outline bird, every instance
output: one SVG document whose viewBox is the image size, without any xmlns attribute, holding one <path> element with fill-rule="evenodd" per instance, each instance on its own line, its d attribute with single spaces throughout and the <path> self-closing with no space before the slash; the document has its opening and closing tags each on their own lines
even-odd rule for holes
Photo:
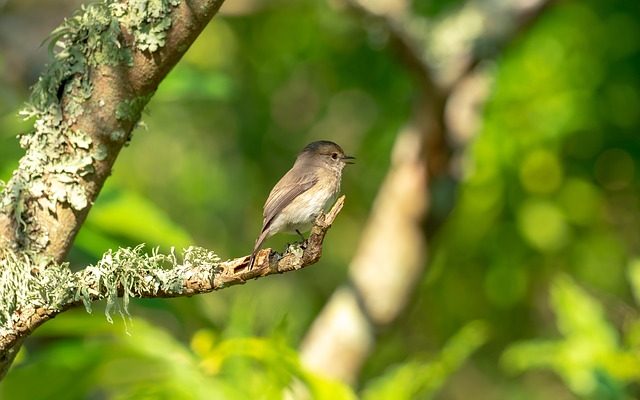
<svg viewBox="0 0 640 400">
<path fill-rule="evenodd" d="M 329 207 L 336 199 L 339 194 L 343 168 L 348 164 L 353 164 L 355 157 L 346 155 L 342 148 L 336 143 L 326 140 L 319 140 L 309 144 L 298 154 L 293 166 L 276 184 L 271 191 L 263 207 L 263 222 L 261 232 L 256 241 L 248 265 L 251 269 L 261 245 L 268 238 L 280 232 L 297 233 L 304 240 L 302 233 L 309 230 L 318 215 Z"/>
</svg>

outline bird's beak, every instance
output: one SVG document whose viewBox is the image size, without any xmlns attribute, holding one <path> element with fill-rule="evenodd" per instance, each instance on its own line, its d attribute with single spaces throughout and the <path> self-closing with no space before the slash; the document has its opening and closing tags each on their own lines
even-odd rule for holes
<svg viewBox="0 0 640 400">
<path fill-rule="evenodd" d="M 343 157 L 342 158 L 343 162 L 347 164 L 354 164 L 355 162 L 351 160 L 355 160 L 355 157 L 351 156 L 345 156 Z"/>
</svg>

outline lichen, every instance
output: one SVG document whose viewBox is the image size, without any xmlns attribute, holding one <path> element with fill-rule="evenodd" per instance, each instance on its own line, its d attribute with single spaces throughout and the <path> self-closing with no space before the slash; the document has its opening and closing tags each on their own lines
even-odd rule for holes
<svg viewBox="0 0 640 400">
<path fill-rule="evenodd" d="M 106 146 L 103 144 L 99 144 L 96 148 L 94 154 L 93 153 L 93 158 L 98 161 L 102 161 L 106 159 L 108 155 L 108 151 Z"/>
<path fill-rule="evenodd" d="M 126 135 L 126 133 L 125 131 L 121 129 L 119 129 L 112 131 L 110 134 L 110 139 L 113 141 L 120 141 L 124 139 Z"/>
<path fill-rule="evenodd" d="M 93 162 L 107 158 L 106 148 L 95 144 L 88 134 L 75 128 L 76 120 L 84 114 L 83 105 L 93 94 L 91 70 L 99 66 L 131 65 L 132 52 L 123 41 L 125 31 L 132 36 L 135 49 L 154 52 L 164 45 L 167 32 L 171 25 L 171 9 L 179 4 L 178 0 L 105 0 L 88 6 L 84 6 L 51 34 L 49 38 L 50 62 L 32 89 L 30 99 L 20 114 L 26 119 L 35 119 L 33 130 L 19 136 L 20 144 L 27 152 L 0 196 L 0 212 L 13 216 L 18 239 L 18 248 L 39 251 L 48 245 L 48 235 L 39 224 L 31 224 L 34 206 L 56 213 L 59 204 L 66 204 L 76 210 L 82 210 L 88 206 L 90 199 L 83 184 L 85 177 L 94 172 Z M 150 96 L 140 96 L 120 104 L 117 119 L 135 122 Z M 124 137 L 124 134 L 110 135 L 112 139 Z M 102 98 L 97 104 L 104 106 L 105 102 Z"/>
<path fill-rule="evenodd" d="M 106 300 L 105 314 L 108 321 L 112 322 L 111 314 L 114 310 L 124 317 L 129 314 L 128 308 L 130 297 L 151 296 L 159 293 L 179 295 L 184 291 L 184 282 L 194 274 L 208 274 L 199 278 L 210 279 L 210 272 L 221 260 L 214 252 L 198 247 L 190 247 L 184 250 L 182 256 L 183 262 L 180 264 L 173 248 L 168 254 L 160 253 L 156 247 L 149 253 L 145 252 L 143 244 L 132 248 L 121 248 L 115 251 L 109 250 L 94 266 L 90 266 L 75 275 L 76 287 L 73 302 L 82 301 L 87 311 L 91 313 L 93 301 L 102 299 Z"/>
<path fill-rule="evenodd" d="M 115 16 L 118 17 L 123 27 L 133 36 L 135 45 L 139 50 L 144 51 L 154 52 L 165 45 L 167 31 L 171 26 L 172 21 L 170 15 L 172 8 L 180 4 L 180 0 L 131 0 L 127 2 L 112 2 L 110 6 Z"/>
<path fill-rule="evenodd" d="M 14 320 L 18 316 L 16 312 L 43 307 L 58 309 L 64 305 L 70 298 L 69 286 L 73 284 L 73 274 L 66 263 L 60 264 L 53 263 L 50 259 L 42 258 L 34 254 L 23 253 L 19 254 L 6 250 L 0 250 L 0 335 L 9 331 Z"/>
<path fill-rule="evenodd" d="M 71 304 L 83 303 L 88 313 L 92 312 L 92 302 L 99 300 L 106 300 L 105 314 L 108 321 L 112 323 L 112 315 L 114 311 L 124 317 L 129 315 L 128 305 L 131 297 L 151 296 L 161 293 L 165 295 L 179 295 L 184 292 L 184 281 L 195 278 L 200 281 L 212 279 L 212 273 L 221 260 L 213 251 L 197 247 L 190 247 L 183 250 L 181 264 L 173 249 L 167 254 L 160 253 L 157 248 L 147 254 L 142 244 L 133 248 L 123 248 L 107 251 L 95 265 L 91 265 L 80 271 L 73 273 L 67 263 L 57 264 L 51 260 L 25 254 L 20 255 L 7 250 L 0 250 L 0 335 L 9 331 L 14 320 L 23 310 L 44 307 L 50 310 L 59 310 Z"/>
<path fill-rule="evenodd" d="M 161 254 L 155 248 L 150 255 L 143 252 L 143 245 L 133 248 L 122 248 L 115 251 L 109 250 L 95 266 L 86 267 L 79 276 L 75 297 L 75 301 L 82 301 L 86 309 L 90 314 L 92 301 L 96 299 L 106 299 L 105 315 L 108 321 L 112 322 L 111 312 L 115 309 L 122 316 L 129 315 L 128 306 L 130 298 L 145 292 L 157 293 L 165 284 L 162 280 L 163 265 L 173 265 L 177 264 L 174 253 L 167 255 Z M 122 302 L 118 300 L 121 291 Z M 169 285 L 175 284 L 172 281 Z"/>
<path fill-rule="evenodd" d="M 139 118 L 142 111 L 154 93 L 150 93 L 150 94 L 123 101 L 118 104 L 115 115 L 118 120 L 128 121 L 132 122 L 136 122 Z"/>
</svg>

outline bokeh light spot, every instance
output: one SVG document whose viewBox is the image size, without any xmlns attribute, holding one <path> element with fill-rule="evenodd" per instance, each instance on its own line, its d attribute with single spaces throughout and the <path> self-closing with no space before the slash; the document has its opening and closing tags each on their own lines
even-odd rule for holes
<svg viewBox="0 0 640 400">
<path fill-rule="evenodd" d="M 588 234 L 580 238 L 572 243 L 572 265 L 574 265 L 576 274 L 582 281 L 586 282 L 595 287 L 612 292 L 624 284 L 624 269 L 626 253 L 624 246 L 614 234 L 610 232 L 599 232 L 595 231 Z"/>
<path fill-rule="evenodd" d="M 595 176 L 597 181 L 605 188 L 611 190 L 620 190 L 628 187 L 634 178 L 635 168 L 633 160 L 627 151 L 620 149 L 609 149 L 600 154 L 596 161 L 595 168 Z"/>
<path fill-rule="evenodd" d="M 207 26 L 185 54 L 183 58 L 186 63 L 193 65 L 205 70 L 230 67 L 235 61 L 237 50 L 237 39 L 235 33 L 224 19 L 214 19 Z"/>
<path fill-rule="evenodd" d="M 547 150 L 540 149 L 529 153 L 525 158 L 520 167 L 520 179 L 523 186 L 527 191 L 534 193 L 550 193 L 558 189 L 562 182 L 563 176 L 563 169 L 556 155 Z"/>
<path fill-rule="evenodd" d="M 567 181 L 563 187 L 560 196 L 560 200 L 562 204 L 568 220 L 579 225 L 588 225 L 598 220 L 600 208 L 602 201 L 598 189 L 592 184 L 581 179 L 574 178 Z"/>
<path fill-rule="evenodd" d="M 519 229 L 524 239 L 532 246 L 544 252 L 552 252 L 562 248 L 569 238 L 569 230 L 565 220 L 565 216 L 559 208 L 553 203 L 541 200 L 529 200 L 519 209 L 518 222 Z"/>
</svg>

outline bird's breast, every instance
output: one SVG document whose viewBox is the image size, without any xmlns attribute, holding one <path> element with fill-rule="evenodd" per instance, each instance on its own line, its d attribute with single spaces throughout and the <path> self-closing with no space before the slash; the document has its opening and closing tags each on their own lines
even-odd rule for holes
<svg viewBox="0 0 640 400">
<path fill-rule="evenodd" d="M 283 210 L 275 219 L 272 224 L 275 231 L 295 232 L 296 230 L 305 231 L 309 230 L 316 218 L 321 212 L 326 210 L 335 200 L 339 191 L 339 179 L 337 183 L 321 184 L 323 180 L 321 180 L 312 187 L 298 196 L 288 205 Z"/>
</svg>

